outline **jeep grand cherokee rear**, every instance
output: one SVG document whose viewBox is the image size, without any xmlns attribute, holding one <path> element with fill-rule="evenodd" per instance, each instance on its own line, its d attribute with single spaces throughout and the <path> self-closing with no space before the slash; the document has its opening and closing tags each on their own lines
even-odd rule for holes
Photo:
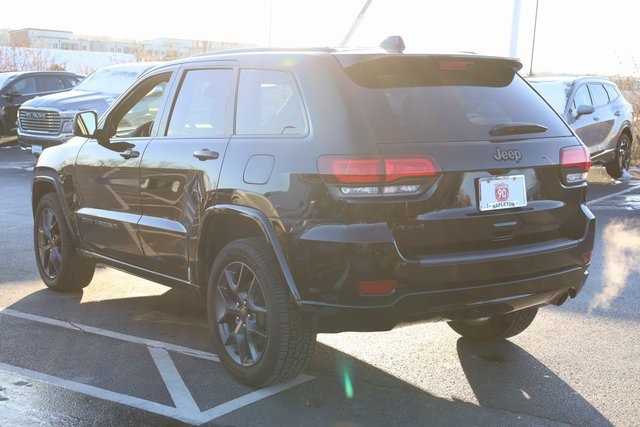
<svg viewBox="0 0 640 427">
<path fill-rule="evenodd" d="M 405 55 L 397 52 L 314 49 L 296 51 L 251 50 L 191 58 L 157 67 L 138 80 L 98 121 L 96 115 L 86 111 L 76 116 L 76 134 L 85 137 L 44 151 L 36 166 L 33 190 L 36 258 L 43 281 L 54 290 L 80 289 L 90 282 L 96 260 L 170 286 L 193 286 L 204 294 L 213 344 L 224 366 L 239 380 L 258 387 L 299 374 L 313 351 L 316 332 L 389 329 L 402 322 L 445 320 L 463 336 L 486 340 L 506 338 L 524 331 L 542 305 L 557 304 L 577 295 L 587 278 L 596 220 L 585 205 L 589 153 L 568 127 L 516 72 L 522 66 L 515 60 L 471 55 Z M 159 86 L 163 95 L 140 122 L 127 120 Z"/>
</svg>

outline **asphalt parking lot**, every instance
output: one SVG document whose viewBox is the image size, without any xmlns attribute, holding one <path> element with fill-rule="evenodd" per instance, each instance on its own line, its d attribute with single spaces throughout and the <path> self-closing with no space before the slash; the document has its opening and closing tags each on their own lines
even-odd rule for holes
<svg viewBox="0 0 640 427">
<path fill-rule="evenodd" d="M 589 203 L 599 222 L 591 276 L 583 293 L 563 306 L 544 308 L 530 329 L 511 340 L 495 345 L 471 343 L 461 339 L 443 323 L 406 325 L 385 333 L 321 334 L 312 364 L 304 375 L 291 382 L 256 390 L 240 385 L 226 374 L 209 344 L 204 306 L 195 295 L 151 283 L 108 268 L 99 268 L 91 285 L 80 293 L 60 294 L 48 291 L 37 276 L 31 240 L 30 181 L 33 158 L 10 145 L 0 148 L 0 215 L 3 222 L 0 235 L 0 426 L 169 425 L 342 425 L 346 426 L 393 425 L 637 425 L 640 411 L 640 289 L 640 174 L 636 170 L 628 182 L 614 182 L 598 167 L 590 172 Z"/>
</svg>

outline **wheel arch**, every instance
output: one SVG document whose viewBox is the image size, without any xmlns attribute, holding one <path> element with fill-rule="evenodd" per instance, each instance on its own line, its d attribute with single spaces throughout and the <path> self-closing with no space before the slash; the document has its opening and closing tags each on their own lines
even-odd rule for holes
<svg viewBox="0 0 640 427">
<path fill-rule="evenodd" d="M 272 250 L 278 267 L 284 279 L 291 296 L 298 305 L 301 301 L 301 297 L 288 264 L 283 246 L 278 236 L 276 226 L 259 210 L 243 206 L 231 205 L 217 205 L 206 209 L 201 232 L 198 241 L 196 265 L 197 271 L 197 282 L 200 286 L 202 294 L 206 296 L 206 286 L 209 270 L 215 258 L 225 245 L 234 240 L 250 237 L 262 237 Z"/>
<path fill-rule="evenodd" d="M 77 241 L 78 234 L 71 219 L 71 209 L 67 201 L 61 184 L 58 179 L 55 178 L 55 172 L 50 170 L 43 170 L 41 171 L 37 171 L 32 181 L 32 193 L 31 197 L 32 205 L 32 215 L 35 217 L 36 210 L 39 203 L 43 196 L 50 193 L 55 193 L 59 201 L 61 207 L 64 212 L 64 217 L 73 237 L 73 239 Z"/>
<path fill-rule="evenodd" d="M 626 134 L 630 139 L 633 144 L 634 137 L 631 129 L 631 125 L 630 124 L 626 124 L 623 128 L 621 132 L 621 135 Z"/>
</svg>

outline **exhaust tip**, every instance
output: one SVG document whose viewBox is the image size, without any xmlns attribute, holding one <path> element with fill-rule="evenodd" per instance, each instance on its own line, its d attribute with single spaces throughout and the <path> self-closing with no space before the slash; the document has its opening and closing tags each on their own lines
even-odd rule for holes
<svg viewBox="0 0 640 427">
<path fill-rule="evenodd" d="M 569 296 L 569 292 L 565 292 L 553 301 L 552 302 L 553 305 L 559 306 L 563 304 L 568 298 Z"/>
</svg>

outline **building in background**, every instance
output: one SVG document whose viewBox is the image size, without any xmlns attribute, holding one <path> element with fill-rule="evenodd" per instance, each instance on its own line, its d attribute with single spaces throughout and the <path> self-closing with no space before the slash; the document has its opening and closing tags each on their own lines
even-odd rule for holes
<svg viewBox="0 0 640 427">
<path fill-rule="evenodd" d="M 13 47 L 95 52 L 103 52 L 115 54 L 132 54 L 139 60 L 168 60 L 181 58 L 204 52 L 210 51 L 253 46 L 247 44 L 201 40 L 192 40 L 169 38 L 160 38 L 142 41 L 89 36 L 81 37 L 75 37 L 72 32 L 48 29 L 24 28 L 17 30 L 8 30 L 9 46 Z M 0 42 L 7 39 L 0 36 Z"/>
</svg>

